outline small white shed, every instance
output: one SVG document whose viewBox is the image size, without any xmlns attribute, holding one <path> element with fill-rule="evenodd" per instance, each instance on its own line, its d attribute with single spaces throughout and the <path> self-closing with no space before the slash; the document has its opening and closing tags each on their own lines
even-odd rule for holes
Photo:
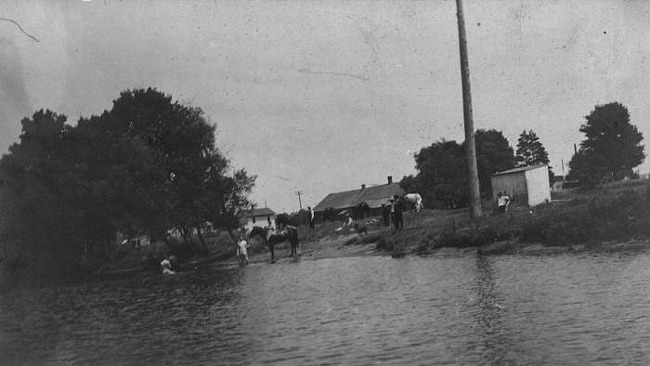
<svg viewBox="0 0 650 366">
<path fill-rule="evenodd" d="M 496 202 L 498 193 L 502 192 L 508 195 L 513 201 L 530 206 L 538 205 L 547 202 L 551 201 L 548 165 L 537 165 L 517 168 L 506 171 L 496 173 L 491 178 L 493 200 Z"/>
</svg>

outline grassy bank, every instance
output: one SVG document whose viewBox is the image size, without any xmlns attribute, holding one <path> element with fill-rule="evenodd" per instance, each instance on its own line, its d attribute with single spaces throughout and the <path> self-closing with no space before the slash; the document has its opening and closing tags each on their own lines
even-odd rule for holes
<svg viewBox="0 0 650 366">
<path fill-rule="evenodd" d="M 539 243 L 548 246 L 594 245 L 606 241 L 627 241 L 633 239 L 650 239 L 650 181 L 619 182 L 590 191 L 574 190 L 555 195 L 552 202 L 532 208 L 515 206 L 507 214 L 495 215 L 489 202 L 485 202 L 483 209 L 484 216 L 476 220 L 470 220 L 467 210 L 444 211 L 424 210 L 417 219 L 411 213 L 406 219 L 412 223 L 401 231 L 389 230 L 371 233 L 368 237 L 350 239 L 349 244 L 361 243 L 375 241 L 378 249 L 398 256 L 409 254 L 429 254 L 443 247 L 461 248 L 480 247 L 497 242 L 507 242 L 521 244 Z"/>
</svg>

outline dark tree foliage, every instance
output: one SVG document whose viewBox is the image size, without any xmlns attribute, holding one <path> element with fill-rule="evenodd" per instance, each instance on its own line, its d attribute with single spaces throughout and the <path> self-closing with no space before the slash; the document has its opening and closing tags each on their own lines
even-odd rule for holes
<svg viewBox="0 0 650 366">
<path fill-rule="evenodd" d="M 69 264 L 75 266 L 85 253 L 84 248 L 85 243 L 77 233 L 77 223 L 82 217 L 64 200 L 66 187 L 61 185 L 60 177 L 66 174 L 66 165 L 65 138 L 69 129 L 65 124 L 66 117 L 50 111 L 41 110 L 34 113 L 32 117 L 23 119 L 20 143 L 11 146 L 9 154 L 3 156 L 0 162 L 0 178 L 3 183 L 0 189 L 0 242 L 3 268 L 15 271 L 26 271 L 53 278 L 57 272 L 52 264 L 53 261 L 62 261 L 71 257 L 76 259 Z"/>
<path fill-rule="evenodd" d="M 533 130 L 526 131 L 524 130 L 519 137 L 517 145 L 516 156 L 516 161 L 519 166 L 532 166 L 542 164 L 549 164 L 548 154 L 545 148 L 539 140 L 539 138 Z"/>
<path fill-rule="evenodd" d="M 448 141 L 442 140 L 420 150 L 415 156 L 416 168 L 419 172 L 415 177 L 402 180 L 401 185 L 407 191 L 420 193 L 426 205 L 430 207 L 439 207 L 452 208 L 466 205 L 468 200 L 466 164 L 462 147 L 454 141 Z M 441 191 L 438 186 L 445 186 L 449 188 Z"/>
<path fill-rule="evenodd" d="M 643 137 L 636 127 L 630 123 L 630 116 L 626 107 L 618 102 L 614 102 L 603 105 L 597 105 L 593 111 L 586 117 L 586 121 L 580 128 L 580 132 L 584 133 L 586 138 L 581 142 L 579 151 L 572 158 L 569 164 L 571 169 L 570 175 L 571 179 L 578 179 L 588 186 L 592 186 L 608 179 L 618 180 L 633 176 L 633 169 L 642 163 L 645 157 L 644 147 L 641 143 Z"/>
<path fill-rule="evenodd" d="M 465 145 L 460 145 L 453 141 L 442 140 L 422 149 L 415 156 L 416 168 L 419 173 L 415 176 L 405 176 L 400 183 L 401 187 L 408 192 L 417 192 L 421 194 L 427 207 L 453 208 L 464 207 L 469 203 L 468 182 L 465 152 Z M 499 130 L 476 130 L 475 136 L 479 177 L 479 182 L 482 194 L 487 195 L 491 194 L 491 182 L 490 177 L 496 172 L 511 169 L 514 165 L 514 153 L 507 140 Z"/>
<path fill-rule="evenodd" d="M 491 196 L 491 177 L 494 173 L 510 169 L 515 166 L 515 159 L 512 148 L 502 132 L 493 129 L 489 130 L 478 129 L 475 134 L 475 139 L 479 180 L 482 196 Z"/>
<path fill-rule="evenodd" d="M 528 131 L 524 130 L 519 137 L 517 145 L 516 155 L 515 159 L 518 166 L 523 167 L 544 164 L 548 165 L 550 161 L 548 157 L 548 153 L 543 145 L 539 140 L 539 138 L 533 130 Z M 549 166 L 549 183 L 552 184 L 554 180 L 554 174 Z"/>
<path fill-rule="evenodd" d="M 22 121 L 23 129 L 19 143 L 12 146 L 8 155 L 3 156 L 0 172 L 12 182 L 11 194 L 39 196 L 39 199 L 22 200 L 22 205 L 15 205 L 16 212 L 44 212 L 43 217 L 57 209 L 60 216 L 74 221 L 74 235 L 70 235 L 68 222 L 47 225 L 52 239 L 64 231 L 69 239 L 65 246 L 76 247 L 76 259 L 98 253 L 108 253 L 117 231 L 131 235 L 148 234 L 158 239 L 164 239 L 168 230 L 177 229 L 188 236 L 196 232 L 203 244 L 202 229 L 207 221 L 214 226 L 230 230 L 238 226 L 238 212 L 249 205 L 247 198 L 253 187 L 255 178 L 242 169 L 232 172 L 228 161 L 215 146 L 215 127 L 207 122 L 201 109 L 180 104 L 157 90 L 151 88 L 123 92 L 113 103 L 113 108 L 99 115 L 80 119 L 75 127 L 65 125 L 65 117 L 49 111 L 40 111 Z M 5 209 L 2 216 L 13 214 Z M 43 245 L 55 245 L 46 240 Z"/>
</svg>

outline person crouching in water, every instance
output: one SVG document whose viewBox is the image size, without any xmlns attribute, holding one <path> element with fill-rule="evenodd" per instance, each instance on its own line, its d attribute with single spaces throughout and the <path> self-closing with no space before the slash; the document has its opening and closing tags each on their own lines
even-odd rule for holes
<svg viewBox="0 0 650 366">
<path fill-rule="evenodd" d="M 173 274 L 177 273 L 172 270 L 172 263 L 176 261 L 174 256 L 169 256 L 164 259 L 160 262 L 161 272 L 164 274 Z"/>
<path fill-rule="evenodd" d="M 249 260 L 247 252 L 247 248 L 250 246 L 243 235 L 240 235 L 239 242 L 238 240 L 237 247 L 237 255 L 241 264 L 248 264 Z"/>
</svg>

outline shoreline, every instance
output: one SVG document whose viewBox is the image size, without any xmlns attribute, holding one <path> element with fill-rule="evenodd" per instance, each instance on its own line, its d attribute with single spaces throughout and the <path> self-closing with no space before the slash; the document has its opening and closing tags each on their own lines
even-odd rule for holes
<svg viewBox="0 0 650 366">
<path fill-rule="evenodd" d="M 374 256 L 392 257 L 396 259 L 408 257 L 453 257 L 473 255 L 490 256 L 515 255 L 531 256 L 554 255 L 568 253 L 599 253 L 606 252 L 617 253 L 625 251 L 644 251 L 650 249 L 650 239 L 642 239 L 638 238 L 625 241 L 606 241 L 588 245 L 582 244 L 575 244 L 567 246 L 550 246 L 539 243 L 524 243 L 518 240 L 499 241 L 476 247 L 439 247 L 427 253 L 417 253 L 414 246 L 409 248 L 407 252 L 393 252 L 377 248 L 378 240 L 367 243 L 350 243 L 353 239 L 358 238 L 357 234 L 346 234 L 333 239 L 329 238 L 306 242 L 301 248 L 301 255 L 298 259 L 287 256 L 289 250 L 288 245 L 281 245 L 276 247 L 276 262 L 271 262 L 268 250 L 249 255 L 249 264 L 279 264 L 298 261 Z M 215 267 L 223 267 L 240 266 L 236 257 L 223 258 L 222 254 L 183 263 L 180 267 L 179 272 L 207 269 Z M 109 271 L 93 273 L 92 277 L 106 278 L 127 276 L 153 272 L 151 268 L 126 268 Z M 370 233 L 379 234 L 381 229 Z"/>
</svg>

